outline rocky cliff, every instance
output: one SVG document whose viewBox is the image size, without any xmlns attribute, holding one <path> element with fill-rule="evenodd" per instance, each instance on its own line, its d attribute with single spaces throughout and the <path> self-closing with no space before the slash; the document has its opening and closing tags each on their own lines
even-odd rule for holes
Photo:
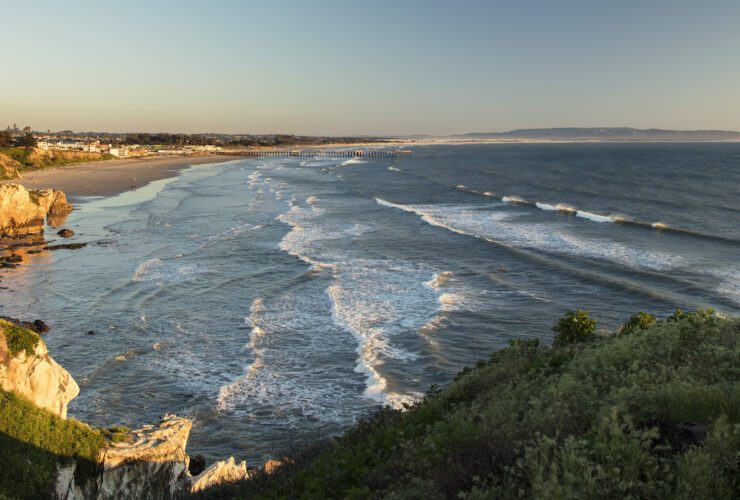
<svg viewBox="0 0 740 500">
<path fill-rule="evenodd" d="M 166 414 L 158 426 L 148 425 L 130 432 L 125 442 L 111 444 L 100 453 L 98 472 L 86 481 L 75 479 L 83 476 L 76 461 L 62 466 L 57 471 L 54 497 L 67 500 L 142 498 L 155 500 L 177 498 L 189 492 L 198 492 L 209 487 L 246 480 L 249 476 L 245 461 L 237 465 L 233 457 L 225 461 L 217 461 L 196 477 L 192 477 L 188 469 L 190 460 L 185 450 L 192 422 L 188 419 Z"/>
<path fill-rule="evenodd" d="M 68 203 L 64 193 L 53 189 L 45 189 L 37 191 L 30 191 L 17 184 L 2 184 L 0 188 L 0 237 L 9 237 L 30 234 L 38 234 L 43 232 L 43 226 L 47 217 L 69 213 L 74 207 Z"/>
<path fill-rule="evenodd" d="M 246 462 L 236 463 L 232 456 L 228 460 L 215 462 L 201 473 L 192 478 L 190 485 L 190 492 L 195 493 L 226 483 L 236 483 L 248 479 L 250 475 L 247 469 Z"/>
<path fill-rule="evenodd" d="M 188 470 L 189 458 L 185 449 L 192 424 L 190 420 L 172 415 L 166 415 L 158 426 L 148 425 L 130 432 L 124 442 L 112 443 L 101 451 L 98 460 L 98 472 L 86 481 L 77 479 L 81 477 L 78 463 L 74 462 L 60 467 L 57 474 L 55 488 L 55 497 L 68 500 L 128 498 L 170 499 L 189 490 L 191 479 Z"/>
<path fill-rule="evenodd" d="M 19 169 L 21 168 L 21 164 L 17 161 L 10 157 L 4 154 L 0 153 L 0 179 L 15 179 L 19 178 Z"/>
<path fill-rule="evenodd" d="M 39 407 L 47 410 L 62 418 L 66 418 L 68 403 L 79 394 L 79 387 L 70 374 L 54 361 L 49 355 L 45 343 L 34 333 L 0 319 L 0 388 L 23 396 Z"/>
<path fill-rule="evenodd" d="M 136 430 L 115 430 L 116 438 L 110 430 L 92 428 L 73 420 L 65 421 L 68 402 L 78 395 L 80 389 L 70 374 L 50 357 L 45 344 L 37 334 L 12 322 L 0 318 L 0 393 L 14 393 L 25 398 L 3 397 L 0 406 L 0 435 L 18 451 L 9 451 L 0 446 L 0 474 L 10 474 L 11 464 L 31 463 L 25 458 L 27 451 L 51 453 L 57 457 L 49 472 L 51 492 L 35 491 L 40 496 L 71 500 L 140 498 L 151 499 L 170 499 L 220 484 L 245 480 L 249 476 L 245 461 L 237 465 L 233 457 L 226 461 L 218 461 L 194 478 L 189 471 L 190 458 L 185 450 L 192 425 L 192 420 L 167 414 L 158 425 L 148 425 Z M 59 436 L 53 444 L 45 436 L 54 435 L 53 429 L 67 424 L 79 427 L 75 441 L 84 434 L 87 442 L 96 442 L 84 456 L 76 452 L 60 452 Z M 6 493 L 0 487 L 0 499 Z M 0 478 L 3 485 L 9 478 Z"/>
</svg>

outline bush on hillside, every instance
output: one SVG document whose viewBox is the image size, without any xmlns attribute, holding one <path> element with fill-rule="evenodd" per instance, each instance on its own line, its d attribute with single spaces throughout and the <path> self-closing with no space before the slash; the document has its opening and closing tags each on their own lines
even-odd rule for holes
<svg viewBox="0 0 740 500">
<path fill-rule="evenodd" d="M 596 329 L 597 321 L 592 319 L 587 311 L 579 309 L 575 311 L 569 311 L 551 328 L 556 334 L 554 341 L 554 345 L 559 346 L 563 345 L 590 341 L 596 339 Z"/>
<path fill-rule="evenodd" d="M 207 490 L 201 498 L 653 498 L 703 499 L 740 498 L 740 471 L 737 454 L 740 444 L 740 319 L 722 319 L 705 311 L 656 322 L 625 335 L 595 337 L 593 319 L 585 323 L 586 338 L 595 338 L 574 348 L 569 344 L 552 348 L 533 341 L 518 341 L 491 356 L 490 360 L 462 373 L 446 389 L 430 392 L 423 401 L 404 412 L 387 409 L 349 429 L 346 434 L 290 456 L 285 465 L 270 475 L 262 474 L 237 485 Z"/>
<path fill-rule="evenodd" d="M 24 398 L 15 394 L 0 390 L 0 495 L 6 495 L 11 498 L 45 498 L 49 496 L 58 466 L 73 459 L 77 460 L 80 470 L 94 470 L 97 455 L 106 442 L 100 431 L 73 419 L 64 420 L 48 411 L 39 408 Z"/>
<path fill-rule="evenodd" d="M 656 322 L 656 318 L 651 314 L 643 312 L 639 312 L 628 319 L 621 328 L 618 333 L 620 335 L 627 335 L 635 332 L 639 330 L 644 330 L 650 325 Z"/>
</svg>

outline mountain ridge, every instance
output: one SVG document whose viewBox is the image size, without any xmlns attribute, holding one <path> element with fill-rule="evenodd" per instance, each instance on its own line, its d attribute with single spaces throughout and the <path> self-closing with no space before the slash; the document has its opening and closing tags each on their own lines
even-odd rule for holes
<svg viewBox="0 0 740 500">
<path fill-rule="evenodd" d="M 551 128 L 518 129 L 502 132 L 474 132 L 447 136 L 453 138 L 482 139 L 527 139 L 568 140 L 657 141 L 687 141 L 692 140 L 703 141 L 740 140 L 740 132 L 724 130 L 677 130 L 653 128 L 647 129 L 642 129 L 627 127 L 555 127 Z"/>
</svg>

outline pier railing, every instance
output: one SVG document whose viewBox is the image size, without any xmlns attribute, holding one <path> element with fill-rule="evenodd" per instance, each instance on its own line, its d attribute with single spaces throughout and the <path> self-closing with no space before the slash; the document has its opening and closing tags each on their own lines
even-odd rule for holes
<svg viewBox="0 0 740 500">
<path fill-rule="evenodd" d="M 289 150 L 245 150 L 243 151 L 227 151 L 218 154 L 233 156 L 261 158 L 311 158 L 315 157 L 328 158 L 352 158 L 357 157 L 380 158 L 389 158 L 406 157 L 411 156 L 411 151 L 405 150 Z"/>
</svg>

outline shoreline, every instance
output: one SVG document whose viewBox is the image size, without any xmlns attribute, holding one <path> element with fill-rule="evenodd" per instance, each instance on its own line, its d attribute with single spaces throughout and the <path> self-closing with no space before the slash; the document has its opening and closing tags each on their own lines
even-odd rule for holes
<svg viewBox="0 0 740 500">
<path fill-rule="evenodd" d="M 114 160 L 107 160 L 48 168 L 23 173 L 21 178 L 3 181 L 4 184 L 19 184 L 30 190 L 49 188 L 63 191 L 71 202 L 79 202 L 80 198 L 94 196 L 113 196 L 129 190 L 142 188 L 152 182 L 176 176 L 178 171 L 194 165 L 232 161 L 236 157 L 224 155 L 209 155 L 207 156 L 198 156 L 158 158 L 137 158 Z"/>
<path fill-rule="evenodd" d="M 239 160 L 242 157 L 225 154 L 210 154 L 199 156 L 145 157 L 94 161 L 47 168 L 24 172 L 19 179 L 0 180 L 0 184 L 19 184 L 30 190 L 49 188 L 63 191 L 72 202 L 80 202 L 82 198 L 94 196 L 106 197 L 141 188 L 152 182 L 176 176 L 177 172 L 190 166 Z M 489 138 L 470 139 L 462 138 L 424 138 L 412 139 L 397 138 L 382 142 L 375 142 L 346 144 L 300 145 L 301 150 L 320 150 L 366 148 L 482 145 L 487 144 L 580 144 L 629 143 L 694 143 L 698 142 L 725 143 L 736 143 L 740 140 L 694 141 L 643 141 L 605 140 L 511 139 Z M 251 147 L 249 151 L 279 151 L 291 149 L 290 147 Z"/>
</svg>

